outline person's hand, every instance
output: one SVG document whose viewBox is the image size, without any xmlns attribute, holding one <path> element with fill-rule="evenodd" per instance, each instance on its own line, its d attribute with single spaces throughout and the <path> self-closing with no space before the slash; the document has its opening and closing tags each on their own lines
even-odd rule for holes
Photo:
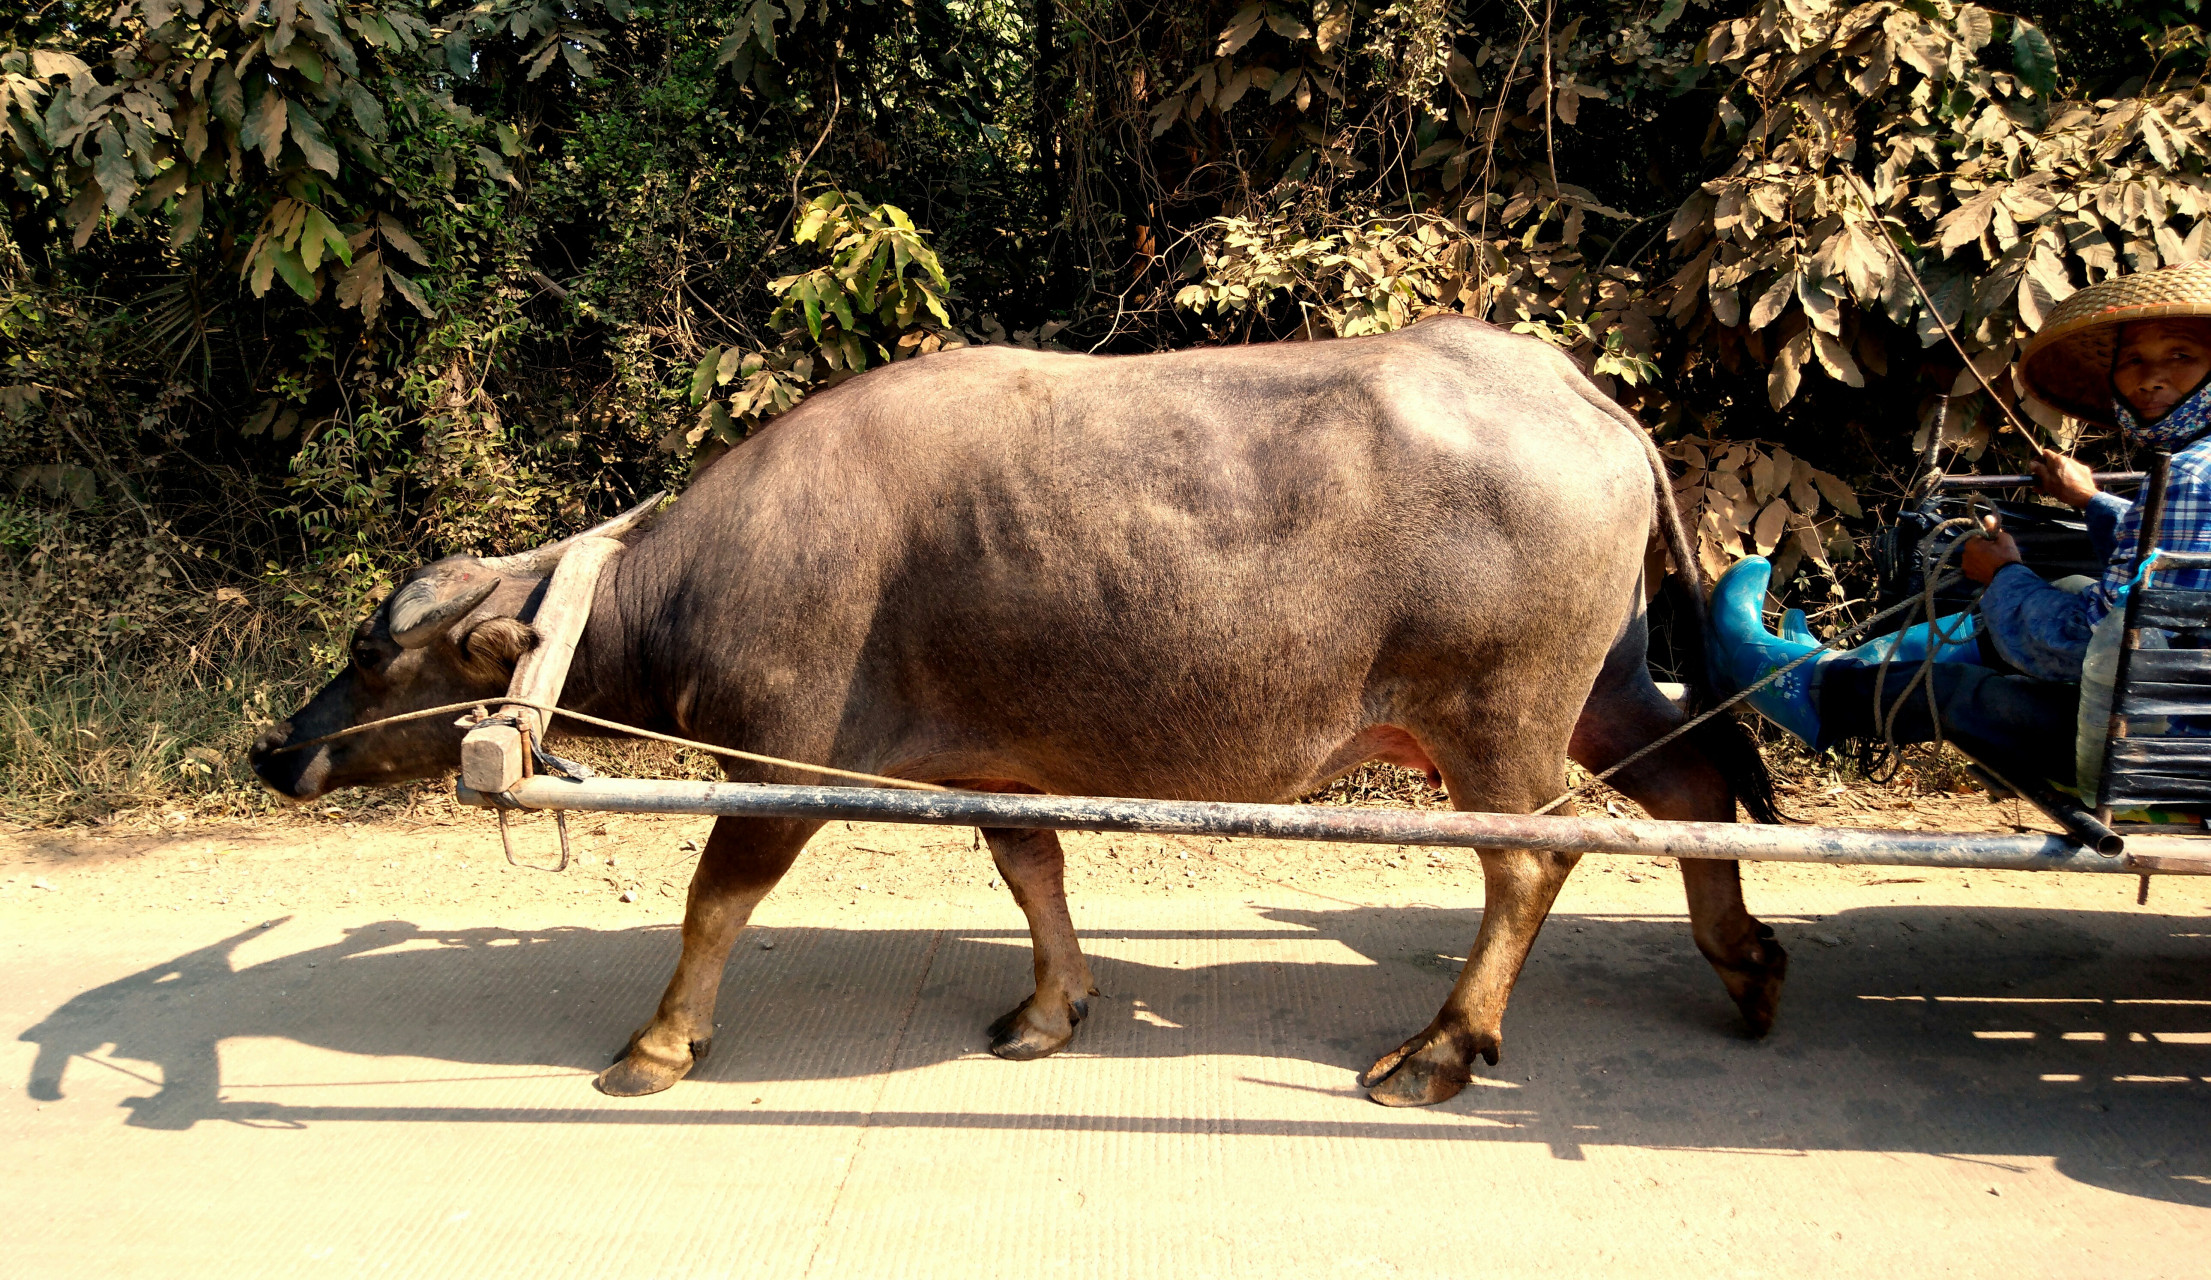
<svg viewBox="0 0 2211 1280">
<path fill-rule="evenodd" d="M 1982 524 L 1988 536 L 1968 534 L 1960 558 L 1960 569 L 1969 579 L 1986 586 L 2005 565 L 2023 563 L 2017 544 L 2010 534 L 2002 529 L 1999 519 L 1994 516 L 1985 516 Z"/>
<path fill-rule="evenodd" d="M 2098 492 L 2091 471 L 2085 464 L 2045 447 L 2039 459 L 2029 465 L 2043 493 L 2077 510 L 2084 509 Z"/>
</svg>

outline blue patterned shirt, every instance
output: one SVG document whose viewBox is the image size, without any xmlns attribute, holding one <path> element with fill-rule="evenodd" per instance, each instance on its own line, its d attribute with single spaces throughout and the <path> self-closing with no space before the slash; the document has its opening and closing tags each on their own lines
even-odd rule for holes
<svg viewBox="0 0 2211 1280">
<path fill-rule="evenodd" d="M 1980 601 L 1980 610 L 1997 651 L 2026 674 L 2047 680 L 2077 682 L 2093 627 L 2120 603 L 2133 572 L 2145 493 L 2132 503 L 2100 493 L 2085 510 L 2091 538 L 2107 565 L 2096 585 L 2077 594 L 2057 589 L 2020 564 L 1999 571 Z M 2159 539 L 2161 549 L 2211 553 L 2211 386 L 2206 386 L 2154 423 L 2140 424 L 2122 403 L 2118 408 L 2119 425 L 2137 442 L 2177 450 L 2172 454 Z M 2211 591 L 2211 569 L 2153 570 L 2153 582 L 2160 587 Z"/>
</svg>

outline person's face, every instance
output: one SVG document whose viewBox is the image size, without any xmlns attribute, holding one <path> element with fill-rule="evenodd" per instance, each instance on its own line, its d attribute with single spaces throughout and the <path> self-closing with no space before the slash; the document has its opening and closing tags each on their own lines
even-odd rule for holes
<svg viewBox="0 0 2211 1280">
<path fill-rule="evenodd" d="M 2157 421 L 2211 375 L 2211 321 L 2200 319 L 2135 322 L 2123 326 L 2114 359 L 2113 380 L 2116 391 L 2144 422 Z"/>
</svg>

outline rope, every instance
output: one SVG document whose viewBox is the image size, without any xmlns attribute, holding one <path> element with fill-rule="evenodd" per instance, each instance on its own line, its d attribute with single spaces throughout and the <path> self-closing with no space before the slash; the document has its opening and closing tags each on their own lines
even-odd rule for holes
<svg viewBox="0 0 2211 1280">
<path fill-rule="evenodd" d="M 1939 705 L 1932 676 L 1940 646 L 1961 641 L 1965 635 L 1950 633 L 1936 614 L 1937 580 L 1946 585 L 1957 578 L 1939 579 L 1966 543 L 1966 537 L 1957 538 L 1938 556 L 1932 555 L 1934 542 L 1952 528 L 1980 529 L 1978 510 L 1981 499 L 1976 494 L 1969 499 L 1969 514 L 1938 523 L 1919 543 L 1923 583 L 1921 595 L 1908 603 L 1925 610 L 1931 640 L 1913 676 L 1893 704 L 1885 700 L 1886 681 L 1895 657 L 1894 645 L 1884 656 L 1876 674 L 1875 709 L 1881 728 L 1881 748 L 1867 760 L 1867 773 L 1882 782 L 1895 775 L 1892 766 L 1902 762 L 1902 746 L 1894 738 L 1895 721 L 1914 690 L 1924 689 L 1934 736 L 1931 744 L 1938 752 L 1944 740 Z"/>
<path fill-rule="evenodd" d="M 649 730 L 544 703 L 500 697 L 482 698 L 384 717 L 276 749 L 272 755 L 302 750 L 390 725 L 475 710 L 489 703 L 528 708 L 549 716 L 557 715 L 608 730 L 722 756 L 791 769 L 903 789 L 942 792 L 955 790 L 936 784 L 817 765 L 759 753 L 724 747 Z"/>
</svg>

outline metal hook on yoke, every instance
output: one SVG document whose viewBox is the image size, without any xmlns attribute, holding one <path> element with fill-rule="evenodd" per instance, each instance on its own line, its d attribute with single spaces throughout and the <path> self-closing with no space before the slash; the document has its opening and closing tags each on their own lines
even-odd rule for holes
<svg viewBox="0 0 2211 1280">
<path fill-rule="evenodd" d="M 554 808 L 553 812 L 559 837 L 560 859 L 558 866 L 549 868 L 525 862 L 517 858 L 512 842 L 509 824 L 509 808 L 502 806 L 496 810 L 502 843 L 506 858 L 510 865 L 552 873 L 563 872 L 569 867 L 571 861 L 570 844 L 564 810 Z"/>
<path fill-rule="evenodd" d="M 504 723 L 521 731 L 530 762 L 536 766 L 537 771 L 578 780 L 593 778 L 596 772 L 588 766 L 548 752 L 518 716 L 511 712 L 496 716 L 488 715 L 483 707 L 478 707 L 475 714 L 458 722 L 461 727 L 472 729 L 484 724 Z M 499 803 L 496 810 L 504 854 L 510 865 L 552 873 L 564 872 L 572 862 L 571 848 L 564 810 L 553 810 L 560 846 L 560 860 L 558 866 L 549 868 L 521 861 L 515 854 L 508 817 L 510 809 L 522 807 L 501 792 L 494 797 Z"/>
</svg>

